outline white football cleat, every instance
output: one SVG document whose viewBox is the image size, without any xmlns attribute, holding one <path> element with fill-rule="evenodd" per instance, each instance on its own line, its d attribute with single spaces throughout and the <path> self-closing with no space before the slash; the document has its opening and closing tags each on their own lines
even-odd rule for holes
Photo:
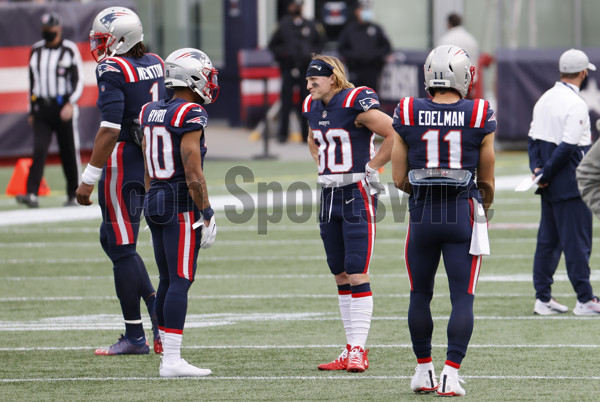
<svg viewBox="0 0 600 402">
<path fill-rule="evenodd" d="M 565 313 L 568 311 L 568 307 L 559 303 L 553 298 L 547 302 L 543 302 L 537 298 L 534 306 L 534 314 L 543 315 L 551 315 Z"/>
<path fill-rule="evenodd" d="M 443 396 L 465 396 L 466 392 L 460 384 L 460 382 L 465 383 L 465 382 L 458 374 L 458 370 L 448 366 L 445 366 L 440 376 L 439 386 L 436 391 L 438 395 Z"/>
<path fill-rule="evenodd" d="M 427 363 L 425 364 L 418 364 L 415 370 L 416 371 L 411 381 L 411 388 L 413 392 L 420 393 L 428 393 L 436 391 L 438 387 L 438 382 L 435 374 L 434 367 L 432 363 Z"/>
<path fill-rule="evenodd" d="M 577 302 L 575 307 L 573 310 L 573 314 L 580 316 L 596 316 L 600 315 L 600 302 L 598 298 L 594 297 L 593 299 L 587 302 L 583 303 Z"/>
<path fill-rule="evenodd" d="M 213 372 L 209 369 L 202 369 L 194 366 L 190 364 L 182 358 L 173 364 L 165 364 L 161 356 L 161 362 L 159 370 L 159 373 L 161 377 L 171 378 L 176 377 L 197 377 L 208 376 Z"/>
</svg>

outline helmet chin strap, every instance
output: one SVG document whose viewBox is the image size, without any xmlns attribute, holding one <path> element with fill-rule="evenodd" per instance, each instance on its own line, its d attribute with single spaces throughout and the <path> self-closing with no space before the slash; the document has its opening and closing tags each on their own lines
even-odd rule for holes
<svg viewBox="0 0 600 402">
<path fill-rule="evenodd" d="M 120 41 L 110 55 L 110 57 L 113 57 L 124 42 L 122 41 Z"/>
</svg>

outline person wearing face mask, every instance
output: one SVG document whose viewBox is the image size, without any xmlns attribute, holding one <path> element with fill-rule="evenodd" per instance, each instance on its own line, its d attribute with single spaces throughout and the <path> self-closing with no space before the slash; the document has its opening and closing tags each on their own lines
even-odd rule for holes
<svg viewBox="0 0 600 402">
<path fill-rule="evenodd" d="M 75 43 L 62 37 L 62 28 L 57 15 L 47 13 L 42 16 L 41 23 L 42 39 L 33 45 L 29 59 L 30 97 L 28 121 L 33 130 L 33 160 L 27 180 L 27 193 L 18 195 L 17 202 L 22 203 L 31 208 L 39 207 L 38 192 L 42 178 L 46 159 L 53 133 L 56 132 L 60 156 L 67 184 L 66 188 L 67 198 L 65 206 L 77 206 L 75 193 L 78 186 L 81 167 L 79 150 L 78 113 L 77 102 L 83 92 L 83 70 L 81 56 Z"/>
<path fill-rule="evenodd" d="M 283 143 L 288 140 L 289 128 L 289 116 L 292 110 L 297 113 L 301 122 L 302 140 L 306 142 L 308 135 L 308 125 L 301 117 L 301 106 L 294 107 L 293 88 L 297 87 L 300 93 L 300 99 L 304 99 L 308 95 L 303 74 L 310 62 L 312 52 L 318 53 L 324 48 L 324 37 L 322 28 L 313 21 L 305 19 L 302 15 L 303 0 L 289 0 L 287 7 L 287 14 L 281 18 L 277 28 L 270 40 L 268 47 L 273 54 L 280 67 L 281 73 L 281 91 L 280 95 L 281 105 L 278 132 L 278 142 Z"/>
<path fill-rule="evenodd" d="M 600 316 L 600 302 L 591 288 L 589 260 L 591 251 L 592 227 L 592 213 L 583 201 L 577 186 L 576 169 L 590 147 L 592 140 L 588 107 L 579 94 L 580 88 L 588 74 L 588 70 L 597 70 L 582 50 L 570 49 L 561 55 L 559 61 L 560 80 L 542 95 L 535 105 L 529 135 L 528 149 L 530 168 L 534 176 L 539 179 L 537 193 L 541 195 L 541 216 L 533 267 L 533 282 L 536 294 L 534 314 L 551 315 L 568 312 L 568 307 L 559 303 L 552 297 L 551 288 L 561 253 L 564 253 L 567 273 L 578 299 L 572 314 L 581 315 Z"/>
<path fill-rule="evenodd" d="M 385 61 L 386 56 L 391 52 L 391 45 L 383 29 L 378 25 L 373 22 L 374 15 L 371 0 L 361 0 L 356 2 L 355 7 L 355 11 L 356 21 L 347 25 L 338 38 L 338 50 L 348 68 L 349 72 L 350 81 L 358 85 L 366 86 L 376 90 L 378 89 L 378 83 Z"/>
</svg>

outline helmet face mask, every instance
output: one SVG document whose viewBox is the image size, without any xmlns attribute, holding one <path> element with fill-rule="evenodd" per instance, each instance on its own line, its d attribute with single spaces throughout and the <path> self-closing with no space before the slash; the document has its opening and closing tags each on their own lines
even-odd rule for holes
<svg viewBox="0 0 600 402">
<path fill-rule="evenodd" d="M 204 104 L 212 103 L 217 99 L 219 91 L 218 80 L 218 72 L 213 66 L 208 56 L 199 50 L 191 48 L 184 48 L 175 51 L 168 56 L 165 61 L 165 84 L 166 88 L 186 87 L 199 95 Z"/>
<path fill-rule="evenodd" d="M 91 33 L 89 38 L 90 42 L 90 46 L 92 55 L 97 62 L 103 60 L 107 56 L 107 52 L 110 47 L 115 42 L 115 37 L 108 33 Z"/>
<path fill-rule="evenodd" d="M 102 11 L 95 17 L 89 37 L 92 55 L 97 62 L 102 60 L 107 57 L 111 57 L 117 54 L 122 54 L 127 52 L 135 45 L 143 40 L 143 29 L 139 17 L 132 10 L 122 7 L 109 7 Z"/>
<path fill-rule="evenodd" d="M 465 98 L 471 89 L 475 72 L 475 68 L 466 52 L 457 46 L 447 45 L 441 45 L 432 50 L 428 56 L 424 66 L 425 84 L 426 91 L 431 94 L 431 89 L 440 88 L 454 89 L 460 94 L 461 98 Z"/>
</svg>

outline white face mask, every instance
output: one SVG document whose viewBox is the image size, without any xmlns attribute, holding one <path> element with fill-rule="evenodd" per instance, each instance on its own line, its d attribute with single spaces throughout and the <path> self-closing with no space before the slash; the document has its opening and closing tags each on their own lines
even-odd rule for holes
<svg viewBox="0 0 600 402">
<path fill-rule="evenodd" d="M 361 19 L 366 22 L 370 22 L 373 20 L 374 14 L 372 10 L 370 9 L 362 9 L 360 12 Z"/>
</svg>

